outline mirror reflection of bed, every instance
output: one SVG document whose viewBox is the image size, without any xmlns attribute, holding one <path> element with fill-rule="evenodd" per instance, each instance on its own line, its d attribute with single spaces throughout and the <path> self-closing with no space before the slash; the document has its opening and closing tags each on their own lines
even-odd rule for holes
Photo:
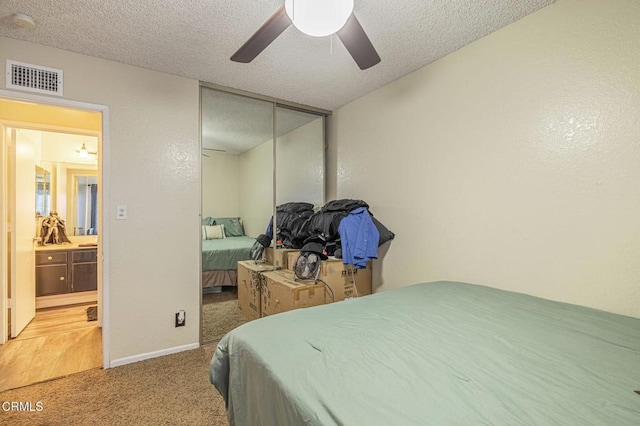
<svg viewBox="0 0 640 426">
<path fill-rule="evenodd" d="M 237 308 L 237 262 L 249 258 L 251 249 L 256 239 L 245 234 L 243 223 L 240 217 L 226 217 L 222 218 L 204 217 L 203 221 L 202 234 L 202 277 L 203 295 L 202 314 L 203 318 L 202 331 L 202 338 L 204 342 L 214 341 L 220 338 L 226 330 L 230 330 L 245 322 L 244 318 Z"/>
<path fill-rule="evenodd" d="M 305 201 L 321 206 L 324 200 L 324 116 L 281 107 L 274 107 L 274 103 L 202 86 L 201 100 L 202 128 L 202 318 L 201 343 L 215 342 L 232 329 L 244 323 L 246 319 L 237 306 L 237 261 L 250 259 L 250 250 L 257 236 L 264 233 L 274 210 L 274 202 Z M 277 139 L 274 148 L 274 113 Z M 274 190 L 274 166 L 276 174 Z"/>
</svg>

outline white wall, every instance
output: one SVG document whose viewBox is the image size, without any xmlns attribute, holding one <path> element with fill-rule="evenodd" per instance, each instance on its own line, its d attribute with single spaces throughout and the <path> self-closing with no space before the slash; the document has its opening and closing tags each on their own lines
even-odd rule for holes
<svg viewBox="0 0 640 426">
<path fill-rule="evenodd" d="M 105 200 L 106 220 L 109 230 L 109 245 L 104 248 L 109 258 L 111 333 L 111 362 L 121 363 L 140 355 L 195 344 L 199 341 L 199 266 L 200 154 L 198 138 L 199 85 L 196 81 L 6 38 L 0 38 L 0 64 L 7 59 L 64 69 L 64 98 L 109 106 L 110 117 L 109 158 L 104 159 L 109 165 L 108 185 L 109 193 Z M 174 313 L 181 309 L 187 311 L 187 326 L 174 329 Z M 114 220 L 117 204 L 128 205 L 128 220 Z M 1 74 L 0 87 L 5 88 L 4 73 Z M 139 191 L 142 184 L 146 191 Z"/>
<path fill-rule="evenodd" d="M 224 153 L 212 151 L 204 151 L 208 157 L 202 157 L 202 217 L 230 217 L 241 216 L 240 204 L 239 159 L 238 155 Z"/>
<path fill-rule="evenodd" d="M 250 150 L 246 151 L 239 156 L 239 171 L 241 216 L 243 220 L 246 235 L 256 237 L 265 232 L 266 228 L 273 213 L 273 142 L 270 140 Z"/>
<path fill-rule="evenodd" d="M 324 200 L 324 127 L 323 118 L 321 117 L 276 139 L 276 204 L 278 205 L 288 202 L 308 202 L 320 207 Z"/>
<path fill-rule="evenodd" d="M 382 264 L 377 263 L 373 272 L 381 275 L 381 291 L 414 283 L 444 279 L 476 283 L 640 317 L 640 63 L 640 2 L 633 0 L 563 0 L 337 110 L 330 123 L 334 157 L 329 167 L 336 170 L 336 195 L 341 198 L 363 198 L 381 221 L 397 234 Z"/>
</svg>

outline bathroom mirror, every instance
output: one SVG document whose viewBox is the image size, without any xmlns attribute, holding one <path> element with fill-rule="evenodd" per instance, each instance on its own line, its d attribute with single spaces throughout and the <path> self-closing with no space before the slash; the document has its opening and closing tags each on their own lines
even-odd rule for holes
<svg viewBox="0 0 640 426">
<path fill-rule="evenodd" d="M 51 173 L 42 167 L 36 166 L 36 193 L 35 206 L 36 216 L 47 216 L 50 214 L 51 206 Z"/>
<path fill-rule="evenodd" d="M 36 219 L 48 216 L 55 210 L 64 222 L 68 236 L 87 235 L 98 235 L 97 220 L 98 210 L 97 205 L 98 137 L 93 135 L 29 130 L 22 130 L 23 133 L 29 132 L 30 137 L 37 142 L 35 169 L 36 175 Z M 86 147 L 87 152 L 83 152 L 82 147 Z"/>
<path fill-rule="evenodd" d="M 98 235 L 98 192 L 97 175 L 95 170 L 77 169 L 67 169 L 68 192 L 71 196 L 67 198 L 67 228 L 70 235 L 78 236 L 87 235 Z"/>
</svg>

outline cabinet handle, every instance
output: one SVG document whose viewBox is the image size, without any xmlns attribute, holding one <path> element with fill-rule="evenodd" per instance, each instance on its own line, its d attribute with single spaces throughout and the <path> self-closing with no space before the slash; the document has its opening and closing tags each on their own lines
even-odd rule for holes
<svg viewBox="0 0 640 426">
<path fill-rule="evenodd" d="M 60 281 L 64 281 L 65 279 L 64 275 L 63 277 L 62 275 L 59 279 Z"/>
<path fill-rule="evenodd" d="M 51 260 L 54 258 L 52 256 L 48 256 L 47 259 L 47 260 Z"/>
</svg>

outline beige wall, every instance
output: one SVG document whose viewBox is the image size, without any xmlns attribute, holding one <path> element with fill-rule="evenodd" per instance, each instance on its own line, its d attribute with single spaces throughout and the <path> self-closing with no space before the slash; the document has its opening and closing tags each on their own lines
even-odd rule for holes
<svg viewBox="0 0 640 426">
<path fill-rule="evenodd" d="M 205 153 L 208 157 L 202 157 L 202 216 L 221 217 L 230 217 L 241 216 L 240 204 L 239 159 L 238 155 L 224 153 L 212 151 L 206 151 Z"/>
<path fill-rule="evenodd" d="M 273 144 L 270 140 L 237 156 L 222 154 L 236 159 L 225 158 L 223 163 L 219 160 L 203 159 L 203 216 L 216 216 L 207 212 L 214 211 L 214 200 L 223 199 L 229 203 L 229 212 L 237 199 L 239 207 L 233 215 L 242 216 L 246 234 L 255 237 L 264 232 L 273 212 Z M 323 143 L 323 122 L 320 118 L 276 139 L 276 153 L 277 180 L 276 184 L 277 204 L 292 201 L 304 201 L 322 205 L 324 196 Z M 211 176 L 212 182 L 226 182 L 217 190 L 209 190 L 207 176 Z"/>
<path fill-rule="evenodd" d="M 108 244 L 105 251 L 109 259 L 111 334 L 111 361 L 193 344 L 199 341 L 199 265 L 200 155 L 198 137 L 198 82 L 165 74 L 6 38 L 0 38 L 0 60 L 3 65 L 6 59 L 64 69 L 64 98 L 72 100 L 107 105 L 110 112 L 108 174 L 109 193 L 105 200 L 106 221 L 109 229 Z M 174 313 L 181 309 L 187 311 L 187 325 L 183 328 L 174 328 Z M 128 205 L 128 220 L 115 220 L 115 207 L 119 204 Z M 5 88 L 3 72 L 0 87 Z"/>
<path fill-rule="evenodd" d="M 264 232 L 273 213 L 273 141 L 268 141 L 256 147 L 243 153 L 239 157 L 239 171 L 241 216 L 243 220 L 246 235 L 256 237 Z"/>
<path fill-rule="evenodd" d="M 276 204 L 278 205 L 288 202 L 308 202 L 318 206 L 323 205 L 324 195 L 324 139 L 323 118 L 321 117 L 276 139 Z"/>
<path fill-rule="evenodd" d="M 397 234 L 383 262 L 373 270 L 381 275 L 381 290 L 420 282 L 445 279 L 483 284 L 628 315 L 640 317 L 640 63 L 640 2 L 633 0 L 563 0 L 339 109 L 332 118 L 333 158 L 329 167 L 336 170 L 336 196 L 365 199 L 379 218 Z"/>
</svg>

